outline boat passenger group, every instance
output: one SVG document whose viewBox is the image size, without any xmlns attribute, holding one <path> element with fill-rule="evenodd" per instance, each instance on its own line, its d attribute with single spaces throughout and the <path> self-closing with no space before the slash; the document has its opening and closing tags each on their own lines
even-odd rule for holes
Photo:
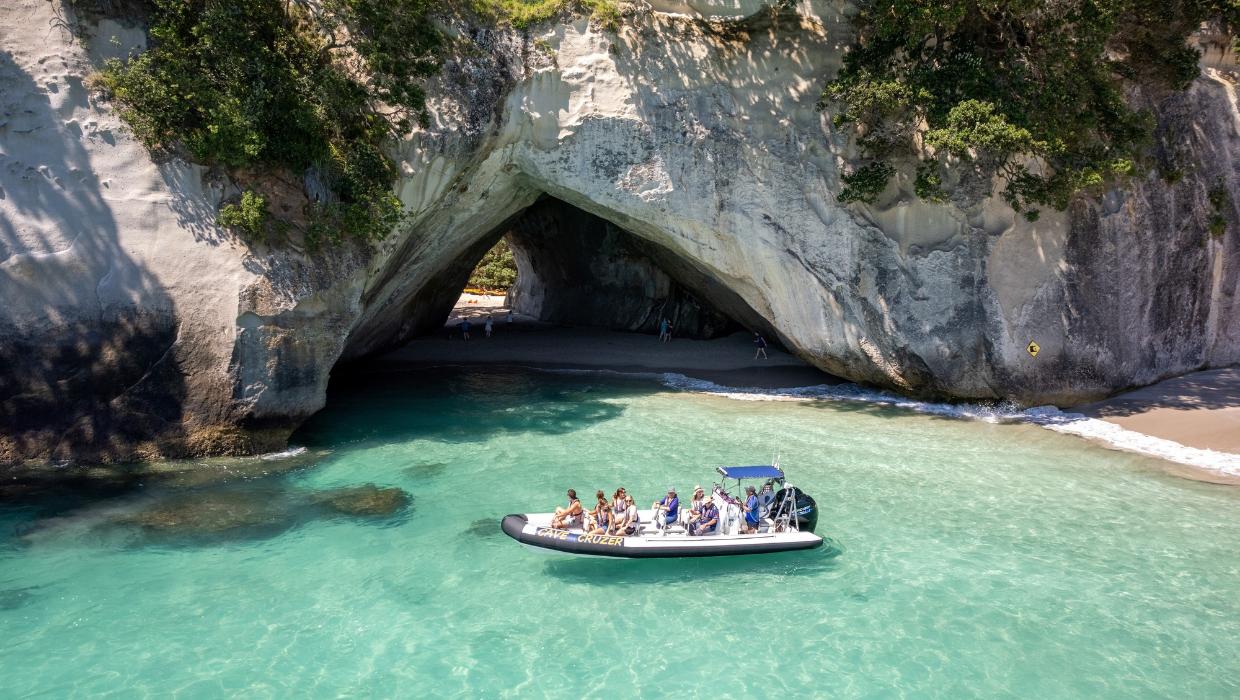
<svg viewBox="0 0 1240 700">
<path fill-rule="evenodd" d="M 585 511 L 574 489 L 567 489 L 568 505 L 557 508 L 551 521 L 551 527 L 558 529 L 578 527 L 586 534 L 631 536 L 640 533 L 640 518 L 632 495 L 622 487 L 617 489 L 609 503 L 603 490 L 597 490 L 595 508 Z M 675 524 L 682 524 L 687 534 L 697 536 L 714 534 L 720 522 L 720 512 L 714 496 L 705 494 L 700 485 L 695 488 L 687 509 L 681 506 L 676 490 L 669 488 L 665 496 L 652 504 L 654 526 L 664 534 Z M 769 504 L 774 498 L 770 484 L 766 484 L 761 499 L 753 486 L 747 486 L 744 503 L 736 502 L 720 491 L 717 496 L 744 510 L 743 533 L 757 532 L 762 504 Z"/>
</svg>

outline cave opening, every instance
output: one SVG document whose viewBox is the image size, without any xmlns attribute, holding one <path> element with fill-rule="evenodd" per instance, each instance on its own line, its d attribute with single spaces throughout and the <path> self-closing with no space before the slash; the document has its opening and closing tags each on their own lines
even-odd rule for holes
<svg viewBox="0 0 1240 700">
<path fill-rule="evenodd" d="M 817 385 L 839 381 L 786 351 L 769 322 L 728 285 L 732 281 L 702 267 L 685 254 L 646 239 L 609 220 L 545 194 L 529 205 L 417 277 L 391 278 L 416 284 L 416 289 L 385 307 L 388 311 L 375 322 L 354 327 L 348 341 L 367 340 L 374 350 L 347 355 L 333 368 L 327 404 L 368 405 L 372 391 L 394 393 L 401 401 L 434 392 L 435 379 L 474 367 L 489 368 L 473 377 L 492 383 L 498 373 L 543 368 L 672 373 L 729 386 L 777 388 Z M 660 324 L 665 317 L 673 326 L 670 341 L 660 343 Z M 767 341 L 766 357 L 758 358 L 753 333 L 758 332 Z M 466 341 L 463 322 L 469 320 L 470 338 Z M 493 337 L 488 337 L 486 319 L 493 325 Z"/>
<path fill-rule="evenodd" d="M 545 193 L 526 206 L 431 265 L 421 266 L 421 276 L 400 276 L 397 267 L 387 279 L 394 285 L 410 284 L 409 291 L 376 308 L 380 311 L 352 329 L 343 355 L 332 370 L 332 383 L 343 389 L 376 370 L 473 365 L 669 372 L 732 385 L 779 387 L 821 384 L 835 379 L 790 353 L 769 321 L 731 286 L 745 283 L 708 268 L 692 256 L 623 227 L 623 216 L 602 216 Z M 431 256 L 442 243 L 425 238 L 412 240 Z M 664 318 L 670 325 L 670 337 L 661 343 Z M 766 343 L 759 358 L 754 333 Z"/>
<path fill-rule="evenodd" d="M 711 340 L 755 329 L 774 340 L 767 323 L 733 292 L 671 251 L 639 237 L 609 221 L 553 197 L 544 196 L 486 236 L 451 266 L 455 282 L 443 279 L 439 291 L 428 287 L 423 296 L 434 298 L 437 309 L 424 327 L 423 334 L 460 333 L 460 323 L 468 318 L 475 327 L 491 317 L 494 323 L 527 327 L 574 327 L 657 335 L 665 318 L 675 339 Z"/>
</svg>

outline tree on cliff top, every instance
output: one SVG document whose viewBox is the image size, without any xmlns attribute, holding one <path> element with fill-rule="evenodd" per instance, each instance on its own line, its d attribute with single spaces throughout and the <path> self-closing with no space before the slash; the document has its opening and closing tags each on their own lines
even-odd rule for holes
<svg viewBox="0 0 1240 700">
<path fill-rule="evenodd" d="M 934 154 L 918 172 L 917 194 L 932 201 L 940 196 L 941 166 L 951 157 L 971 164 L 979 176 L 1003 175 L 1007 184 L 1003 195 L 1012 206 L 1034 218 L 1038 204 L 1064 209 L 1075 192 L 1130 172 L 1152 130 L 1152 119 L 1128 106 L 1124 88 L 1135 84 L 1154 91 L 1185 89 L 1198 74 L 1198 52 L 1186 42 L 1207 20 L 1234 27 L 1240 15 L 1238 0 L 862 0 L 854 24 L 859 39 L 836 78 L 826 85 L 819 107 L 837 106 L 836 126 L 852 125 L 867 162 L 845 178 L 844 200 L 873 201 L 893 173 L 888 160 L 928 152 L 917 147 L 915 137 L 921 135 Z"/>
<path fill-rule="evenodd" d="M 135 135 L 151 149 L 183 153 L 197 162 L 228 168 L 244 183 L 247 169 L 285 169 L 324 185 L 306 204 L 307 240 L 373 239 L 385 235 L 400 214 L 400 204 L 390 191 L 398 172 L 381 147 L 386 137 L 427 119 L 421 81 L 437 69 L 440 38 L 427 18 L 431 0 L 149 0 L 151 48 L 127 61 L 113 60 L 102 70 L 100 83 L 112 96 Z"/>
</svg>

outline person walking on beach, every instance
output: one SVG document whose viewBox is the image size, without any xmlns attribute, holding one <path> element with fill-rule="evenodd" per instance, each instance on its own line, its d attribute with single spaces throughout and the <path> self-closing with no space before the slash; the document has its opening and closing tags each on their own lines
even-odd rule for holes
<svg viewBox="0 0 1240 700">
<path fill-rule="evenodd" d="M 767 343 L 763 337 L 757 332 L 755 332 L 753 342 L 756 348 L 756 351 L 753 359 L 756 360 L 760 356 L 764 359 L 769 359 L 766 352 Z"/>
<path fill-rule="evenodd" d="M 665 341 L 669 333 L 669 321 L 665 318 L 661 318 L 659 325 L 659 341 Z"/>
<path fill-rule="evenodd" d="M 493 328 L 493 322 L 492 318 L 489 314 L 485 320 L 484 327 L 484 334 L 486 338 L 490 338 L 492 336 Z"/>
<path fill-rule="evenodd" d="M 462 334 L 463 339 L 466 341 L 470 340 L 471 323 L 467 317 L 460 323 L 460 327 Z"/>
</svg>

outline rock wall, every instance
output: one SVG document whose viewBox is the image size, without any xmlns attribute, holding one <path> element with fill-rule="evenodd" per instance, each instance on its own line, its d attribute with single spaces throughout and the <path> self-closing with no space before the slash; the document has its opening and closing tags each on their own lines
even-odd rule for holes
<svg viewBox="0 0 1240 700">
<path fill-rule="evenodd" d="M 375 248 L 346 247 L 317 255 L 247 246 L 213 225 L 218 203 L 233 190 L 225 177 L 179 161 L 155 163 L 83 81 L 95 64 L 142 42 L 142 29 L 116 22 L 78 23 L 60 4 L 43 0 L 10 0 L 0 7 L 0 311 L 0 457 L 112 458 L 265 449 L 322 405 L 332 366 L 389 348 L 440 322 L 474 260 L 538 198 L 549 195 L 624 229 L 661 256 L 656 265 L 710 306 L 748 325 L 761 325 L 801 357 L 836 375 L 922 395 L 1071 404 L 1185 371 L 1240 362 L 1237 98 L 1232 57 L 1208 54 L 1203 76 L 1184 94 L 1147 102 L 1159 118 L 1158 155 L 1183 177 L 1170 184 L 1151 171 L 1115 190 L 1029 224 L 993 197 L 947 205 L 926 204 L 914 198 L 909 170 L 872 206 L 841 204 L 835 198 L 854 145 L 813 107 L 822 82 L 837 69 L 849 40 L 848 2 L 800 2 L 793 12 L 773 13 L 754 4 L 697 0 L 632 8 L 613 32 L 575 16 L 521 33 L 445 19 L 454 44 L 431 88 L 432 123 L 394 146 L 404 174 L 397 188 L 410 220 Z M 1225 232 L 1212 236 L 1210 191 L 1224 190 Z"/>
<path fill-rule="evenodd" d="M 736 322 L 707 305 L 660 266 L 657 259 L 666 256 L 607 221 L 547 197 L 523 212 L 512 224 L 507 236 L 518 267 L 518 279 L 507 298 L 514 311 L 545 321 L 657 334 L 660 319 L 669 319 L 677 337 L 712 338 L 738 330 Z"/>
<path fill-rule="evenodd" d="M 230 367 L 235 341 L 241 333 L 236 312 L 241 288 L 257 275 L 242 266 L 246 253 L 210 222 L 222 192 L 204 179 L 202 168 L 179 162 L 156 163 L 129 136 L 115 113 L 84 85 L 93 65 L 143 43 L 142 30 L 108 21 L 80 39 L 61 28 L 57 6 L 44 0 L 13 0 L 0 6 L 0 300 L 0 458 L 88 456 L 123 459 L 168 453 L 241 450 L 259 447 L 258 435 L 238 428 L 240 416 L 229 400 L 235 383 Z"/>
</svg>

